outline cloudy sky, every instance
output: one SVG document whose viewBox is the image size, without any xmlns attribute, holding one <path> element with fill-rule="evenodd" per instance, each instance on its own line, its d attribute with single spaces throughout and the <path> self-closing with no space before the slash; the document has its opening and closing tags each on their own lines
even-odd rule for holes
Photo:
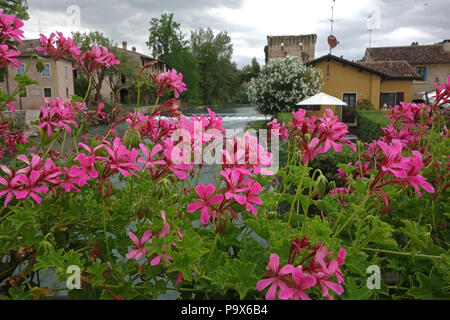
<svg viewBox="0 0 450 320">
<path fill-rule="evenodd" d="M 264 63 L 264 47 L 267 43 L 266 35 L 288 35 L 316 33 L 318 37 L 316 48 L 316 58 L 329 52 L 327 38 L 330 33 L 330 24 L 332 0 L 77 0 L 28 0 L 30 19 L 25 24 L 25 36 L 30 39 L 38 37 L 40 32 L 48 34 L 56 30 L 69 35 L 71 31 L 99 30 L 119 44 L 126 39 L 129 48 L 135 46 L 139 52 L 151 55 L 151 51 L 144 45 L 148 38 L 149 20 L 166 12 L 173 12 L 175 20 L 181 23 L 182 30 L 189 36 L 191 30 L 210 27 L 216 32 L 227 31 L 232 39 L 234 50 L 234 60 L 241 66 L 248 64 L 253 57 L 257 57 L 260 63 Z M 372 38 L 372 46 L 410 45 L 414 40 L 422 44 L 432 44 L 450 38 L 450 21 L 447 16 L 450 11 L 450 2 L 445 0 L 337 0 L 334 3 L 334 34 L 340 42 L 332 53 L 351 60 L 362 58 L 369 43 L 368 16 L 375 11 Z"/>
</svg>

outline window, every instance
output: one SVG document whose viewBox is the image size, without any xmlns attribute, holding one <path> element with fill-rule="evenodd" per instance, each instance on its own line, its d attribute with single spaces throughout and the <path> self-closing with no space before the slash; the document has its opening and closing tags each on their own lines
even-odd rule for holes
<svg viewBox="0 0 450 320">
<path fill-rule="evenodd" d="M 65 75 L 65 80 L 68 80 L 68 67 L 66 66 L 64 67 Z"/>
<path fill-rule="evenodd" d="M 307 111 L 319 111 L 321 110 L 321 106 L 319 105 L 312 105 L 310 106 L 303 106 L 299 107 Z"/>
<path fill-rule="evenodd" d="M 66 88 L 66 99 L 69 99 L 69 88 Z"/>
<path fill-rule="evenodd" d="M 356 105 L 356 93 L 343 93 L 343 100 L 347 105 L 349 107 L 355 107 Z"/>
<path fill-rule="evenodd" d="M 25 71 L 25 67 L 22 63 L 21 65 L 17 70 L 17 74 L 19 74 L 24 75 Z"/>
<path fill-rule="evenodd" d="M 45 67 L 42 73 L 42 77 L 50 77 L 50 65 L 51 64 L 47 63 L 46 62 Z"/>
<path fill-rule="evenodd" d="M 396 96 L 397 96 L 395 92 L 391 93 L 381 93 L 380 96 L 380 108 L 388 108 L 396 105 L 396 100 L 397 102 Z"/>
<path fill-rule="evenodd" d="M 51 97 L 52 97 L 52 89 L 50 88 L 44 88 L 44 97 L 48 98 Z"/>
<path fill-rule="evenodd" d="M 422 77 L 423 81 L 427 81 L 428 79 L 428 66 L 415 66 L 414 68 L 417 72 Z"/>
</svg>

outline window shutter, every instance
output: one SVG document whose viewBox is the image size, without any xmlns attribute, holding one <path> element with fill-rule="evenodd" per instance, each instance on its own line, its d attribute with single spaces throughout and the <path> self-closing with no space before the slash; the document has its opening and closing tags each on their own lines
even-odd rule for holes
<svg viewBox="0 0 450 320">
<path fill-rule="evenodd" d="M 397 92 L 396 97 L 396 105 L 400 105 L 400 102 L 404 102 L 404 92 Z"/>
<path fill-rule="evenodd" d="M 424 69 L 424 81 L 428 81 L 428 66 L 425 66 Z"/>
</svg>

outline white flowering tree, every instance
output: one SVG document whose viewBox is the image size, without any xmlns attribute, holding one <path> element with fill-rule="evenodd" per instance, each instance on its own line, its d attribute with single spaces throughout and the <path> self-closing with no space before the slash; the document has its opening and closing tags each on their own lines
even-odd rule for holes
<svg viewBox="0 0 450 320">
<path fill-rule="evenodd" d="M 272 60 L 262 69 L 259 77 L 251 79 L 248 89 L 248 96 L 250 101 L 257 106 L 259 111 L 265 114 L 273 115 L 279 112 L 288 112 L 293 110 L 298 102 L 319 92 L 322 86 L 322 74 L 320 70 L 303 65 L 297 57 L 288 57 L 283 59 L 276 59 Z"/>
</svg>

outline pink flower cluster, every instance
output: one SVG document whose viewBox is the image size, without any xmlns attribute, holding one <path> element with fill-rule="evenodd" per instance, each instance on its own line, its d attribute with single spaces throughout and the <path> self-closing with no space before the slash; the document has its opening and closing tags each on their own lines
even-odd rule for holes
<svg viewBox="0 0 450 320">
<path fill-rule="evenodd" d="M 170 232 L 170 225 L 167 221 L 166 215 L 165 211 L 161 211 L 161 216 L 163 223 L 163 228 L 158 233 L 154 233 L 149 230 L 145 231 L 141 238 L 138 238 L 133 232 L 129 232 L 129 236 L 135 246 L 131 247 L 132 251 L 128 252 L 126 255 L 126 259 L 134 259 L 137 261 L 143 256 L 147 258 L 148 249 L 144 247 L 146 243 L 152 243 L 152 239 L 155 238 L 159 240 L 163 237 L 167 237 Z M 160 264 L 167 260 L 170 265 L 172 259 L 171 255 L 166 253 L 166 246 L 162 244 L 162 250 L 163 254 L 153 253 L 149 256 L 147 261 L 150 262 L 150 266 L 155 266 Z M 181 240 L 183 236 L 179 228 L 173 235 L 177 240 Z M 176 241 L 173 241 L 170 246 L 172 250 L 176 245 Z"/>
<path fill-rule="evenodd" d="M 183 77 L 181 73 L 176 73 L 178 72 L 174 69 L 167 71 L 165 68 L 163 72 L 159 72 L 158 76 L 153 74 L 152 77 L 153 78 L 157 93 L 160 96 L 165 95 L 163 94 L 170 91 L 174 91 L 175 98 L 178 98 L 180 93 L 186 90 L 186 86 L 184 82 L 182 82 Z"/>
<path fill-rule="evenodd" d="M 21 29 L 24 25 L 22 21 L 15 16 L 4 14 L 0 8 L 0 42 L 4 42 L 8 40 L 13 40 L 22 43 L 22 38 L 24 38 L 23 33 Z"/>
<path fill-rule="evenodd" d="M 293 112 L 293 119 L 290 123 L 289 121 L 287 131 L 283 124 L 281 125 L 275 120 L 268 124 L 269 129 L 275 129 L 279 130 L 279 135 L 285 140 L 288 138 L 297 142 L 303 151 L 298 152 L 303 155 L 302 160 L 304 164 L 316 158 L 318 154 L 325 153 L 332 147 L 337 152 L 342 152 L 342 144 L 347 144 L 353 151 L 357 151 L 355 147 L 345 136 L 348 132 L 347 126 L 343 123 L 338 121 L 338 117 L 334 115 L 331 109 L 327 109 L 323 117 L 318 120 L 314 115 L 310 118 L 305 118 L 306 110 L 300 108 L 297 112 Z"/>
<path fill-rule="evenodd" d="M 40 36 L 40 43 L 43 45 L 37 47 L 36 50 L 44 52 L 44 54 L 49 56 L 56 61 L 62 58 L 71 57 L 75 59 L 81 54 L 79 47 L 75 45 L 74 41 L 70 38 L 65 38 L 61 32 L 56 32 L 56 36 L 54 32 L 50 34 L 49 38 L 42 34 Z"/>
<path fill-rule="evenodd" d="M 23 30 L 20 29 L 23 27 L 23 22 L 15 16 L 4 14 L 0 9 L 0 68 L 6 67 L 10 65 L 16 68 L 20 68 L 21 64 L 17 59 L 20 54 L 16 47 L 13 43 L 15 41 L 22 43 L 23 34 Z"/>
<path fill-rule="evenodd" d="M 78 127 L 78 123 L 74 121 L 77 112 L 85 110 L 85 106 L 82 104 L 76 104 L 72 105 L 69 101 L 64 103 L 61 98 L 57 98 L 53 100 L 49 99 L 45 99 L 46 107 L 41 108 L 39 129 L 40 128 L 46 129 L 48 137 L 52 136 L 52 131 L 55 128 L 64 127 L 70 134 L 71 130 L 70 124 L 74 126 L 74 127 Z"/>
<path fill-rule="evenodd" d="M 76 69 L 80 68 L 84 71 L 91 77 L 95 71 L 103 67 L 109 68 L 112 66 L 120 65 L 120 61 L 116 60 L 113 53 L 108 51 L 107 47 L 99 47 L 95 45 L 89 50 L 88 50 L 81 55 L 76 58 L 77 62 Z"/>
<path fill-rule="evenodd" d="M 35 201 L 40 204 L 42 200 L 40 194 L 46 194 L 52 186 L 53 187 L 59 184 L 59 177 L 61 173 L 61 169 L 55 165 L 53 161 L 48 157 L 45 161 L 37 155 L 33 154 L 31 160 L 24 155 L 17 156 L 17 158 L 28 165 L 28 167 L 18 170 L 17 172 L 2 165 L 0 167 L 6 175 L 6 178 L 0 177 L 0 190 L 0 197 L 6 195 L 4 206 L 7 207 L 9 202 L 13 199 L 13 195 L 18 200 L 30 197 Z"/>
<path fill-rule="evenodd" d="M 0 120 L 0 137 L 2 137 L 0 147 L 0 160 L 6 152 L 10 152 L 9 153 L 14 156 L 17 151 L 17 145 L 22 144 L 29 142 L 27 137 L 22 130 L 13 130 L 10 128 L 10 124 L 9 120 Z"/>
<path fill-rule="evenodd" d="M 259 280 L 256 287 L 259 292 L 270 286 L 265 296 L 266 300 L 275 300 L 279 288 L 278 298 L 284 300 L 312 300 L 307 293 L 314 287 L 320 288 L 323 297 L 332 300 L 329 289 L 340 296 L 345 291 L 341 285 L 344 281 L 340 266 L 344 264 L 346 253 L 345 249 L 340 249 L 336 258 L 332 259 L 332 253 L 321 243 L 314 247 L 309 244 L 309 240 L 305 237 L 301 242 L 298 238 L 291 243 L 288 265 L 280 266 L 280 260 L 278 254 L 271 254 L 269 262 L 266 268 L 268 272 L 264 272 L 268 278 Z M 302 259 L 299 263 L 295 263 L 295 257 Z"/>
</svg>

